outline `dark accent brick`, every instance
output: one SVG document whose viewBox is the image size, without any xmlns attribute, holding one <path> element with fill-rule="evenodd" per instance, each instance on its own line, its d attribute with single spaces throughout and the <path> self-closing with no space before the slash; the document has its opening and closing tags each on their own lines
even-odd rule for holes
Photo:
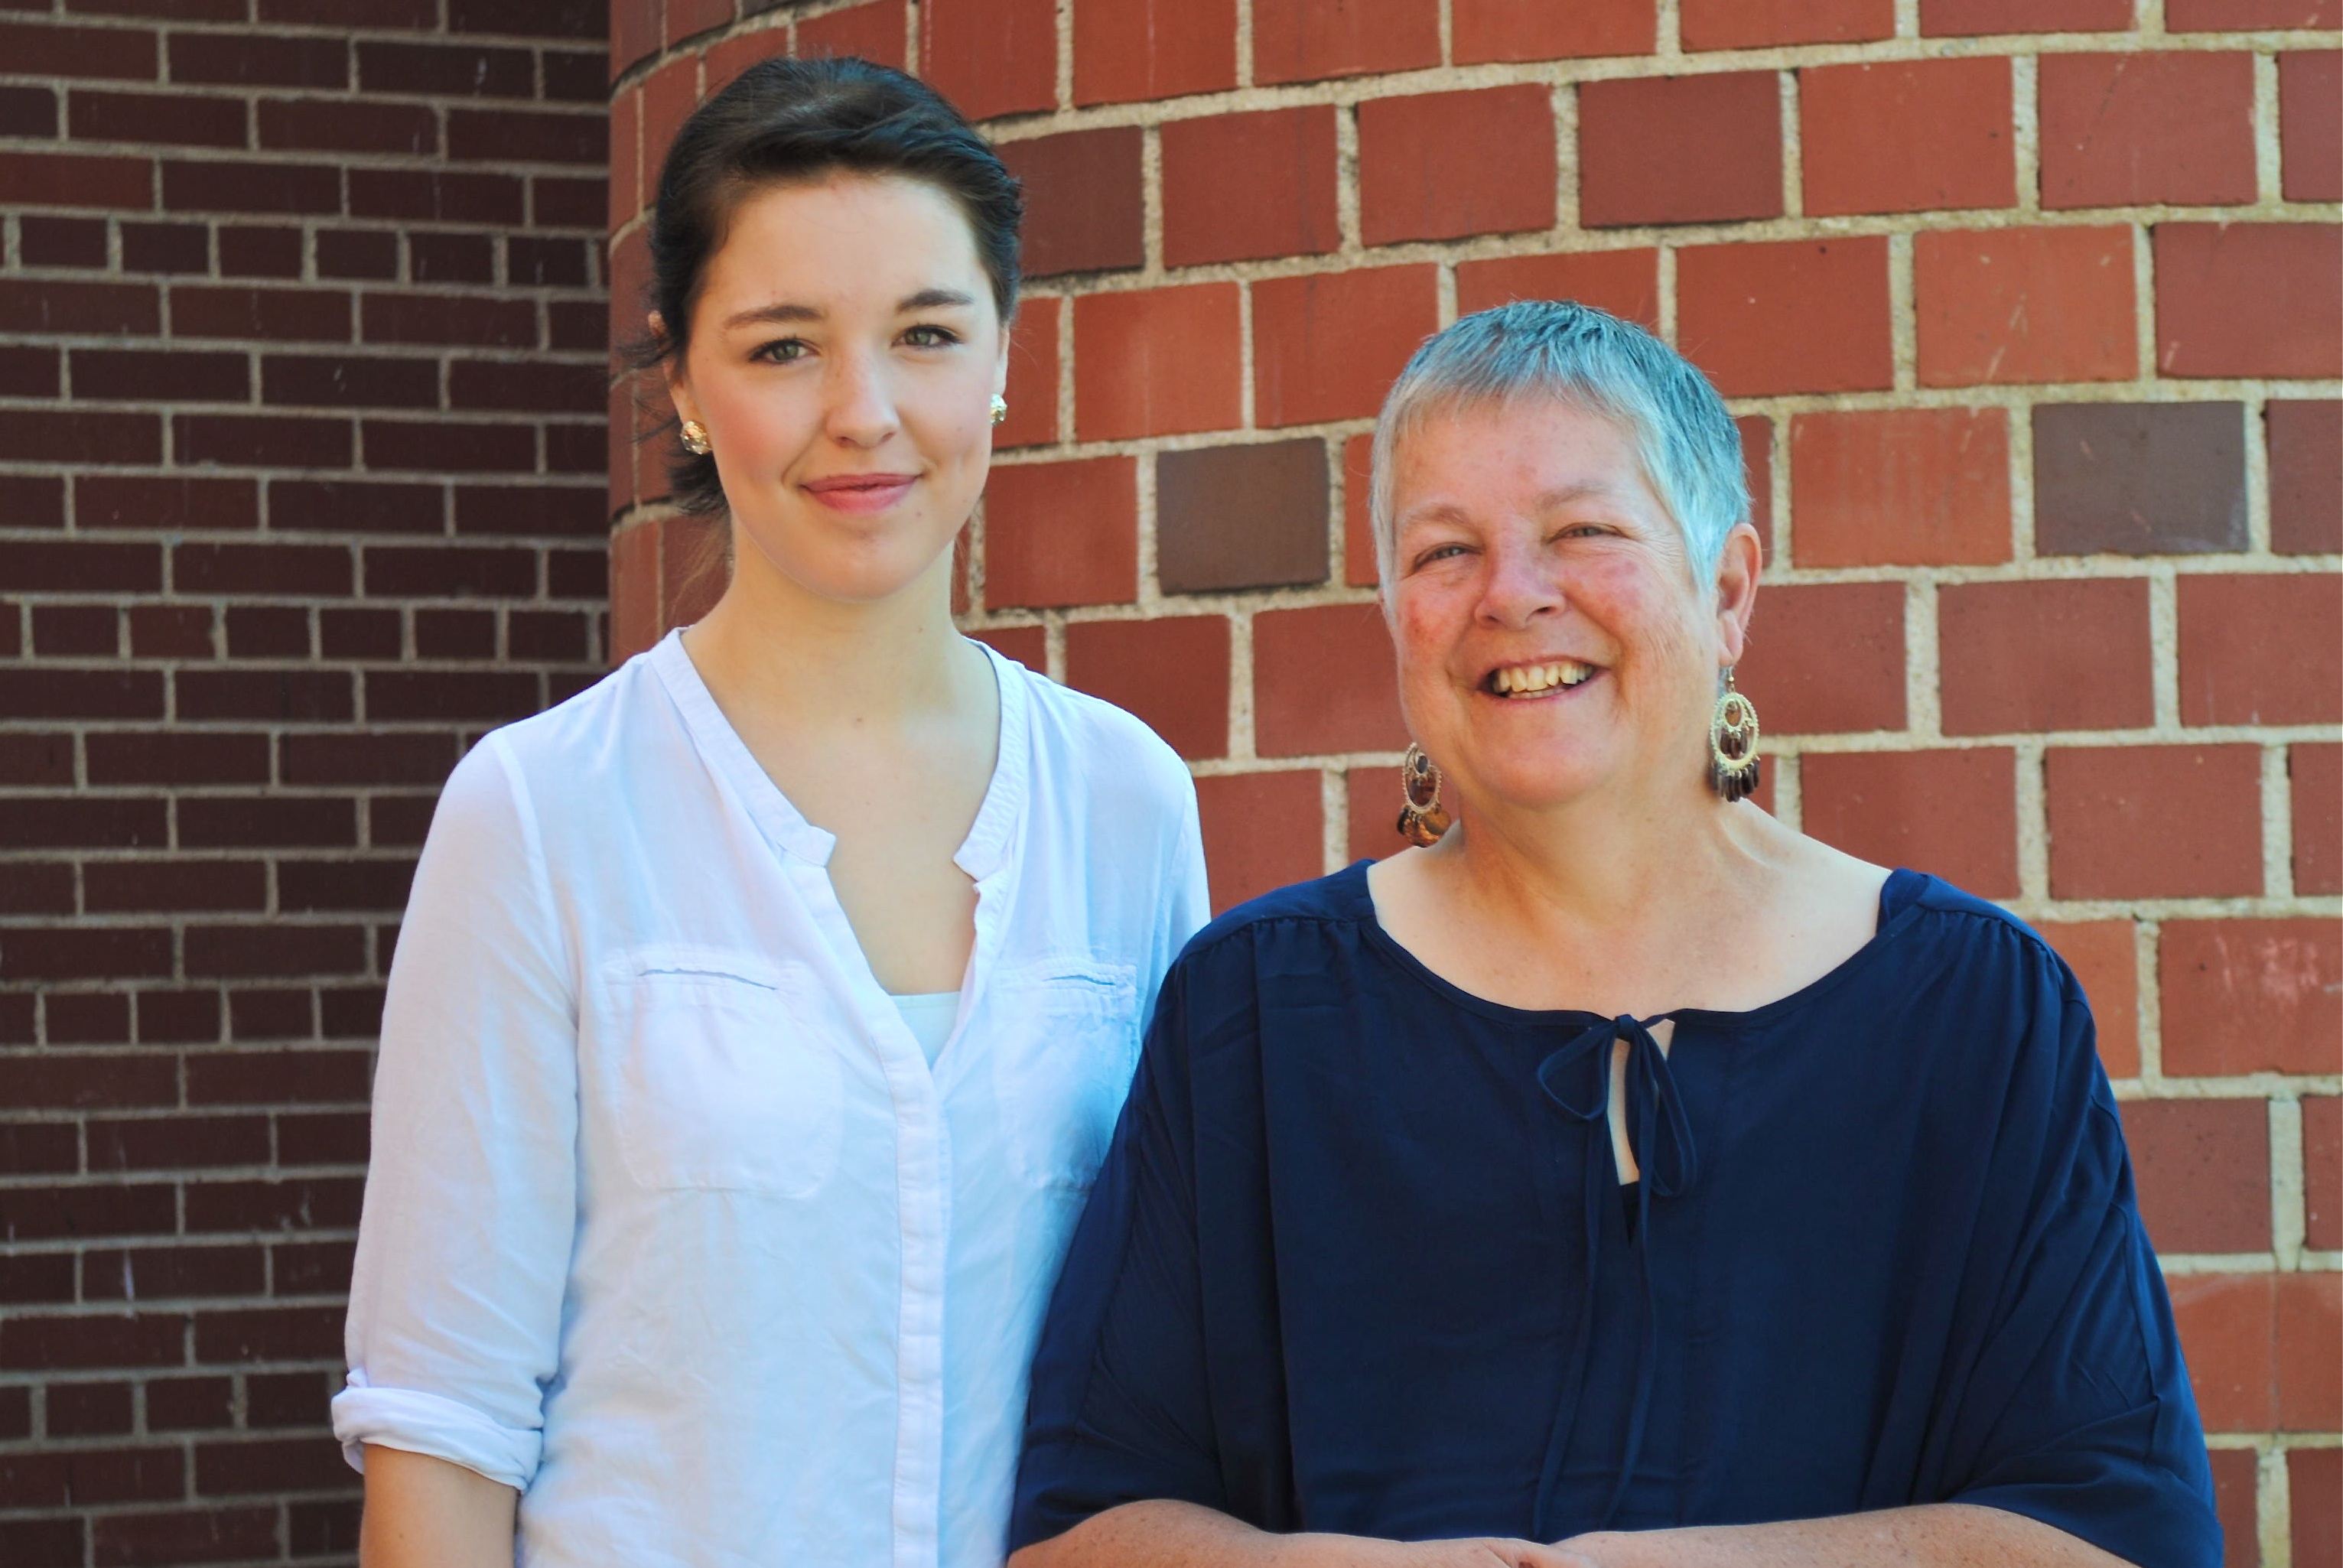
<svg viewBox="0 0 2343 1568">
<path fill-rule="evenodd" d="M 21 248 L 25 264 L 32 266 L 101 268 L 106 265 L 106 226 L 104 220 L 27 215 L 19 220 Z"/>
<path fill-rule="evenodd" d="M 2207 403 L 2037 405 L 2033 413 L 2036 548 L 2049 555 L 2197 553 L 2244 549 L 2247 542 L 2243 409 L 2234 402 Z"/>
<path fill-rule="evenodd" d="M 1187 593 L 1324 582 L 1329 571 L 1327 447 L 1316 438 L 1161 453 L 1156 459 L 1159 578 L 1166 593 Z"/>
<path fill-rule="evenodd" d="M 1135 126 L 1040 136 L 1001 146 L 1002 162 L 1025 186 L 1028 216 L 1023 239 L 1023 267 L 1028 276 L 1139 267 L 1145 262 L 1141 164 L 1142 133 Z"/>
</svg>

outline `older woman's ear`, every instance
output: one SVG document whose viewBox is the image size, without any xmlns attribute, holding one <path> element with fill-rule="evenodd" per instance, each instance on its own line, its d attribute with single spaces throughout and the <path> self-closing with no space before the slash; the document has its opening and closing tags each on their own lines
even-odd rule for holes
<svg viewBox="0 0 2343 1568">
<path fill-rule="evenodd" d="M 1745 649 L 1747 627 L 1752 615 L 1763 564 L 1763 544 L 1755 528 L 1745 521 L 1731 529 L 1723 544 L 1717 568 L 1715 609 L 1719 639 L 1725 665 L 1738 663 Z"/>
</svg>

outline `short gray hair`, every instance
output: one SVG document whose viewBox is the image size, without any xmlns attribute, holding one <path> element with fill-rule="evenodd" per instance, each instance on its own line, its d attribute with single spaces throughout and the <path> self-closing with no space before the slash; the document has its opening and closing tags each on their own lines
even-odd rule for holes
<svg viewBox="0 0 2343 1568">
<path fill-rule="evenodd" d="M 1393 501 L 1393 462 L 1397 444 L 1428 417 L 1464 405 L 1543 397 L 1613 418 L 1626 428 L 1637 450 L 1645 478 L 1683 534 L 1696 583 L 1713 578 L 1728 533 L 1749 517 L 1750 504 L 1738 429 L 1717 392 L 1700 371 L 1653 334 L 1599 309 L 1568 301 L 1518 301 L 1466 316 L 1426 341 L 1409 360 L 1384 401 L 1373 437 L 1371 513 L 1380 580 L 1390 588 L 1396 542 Z"/>
</svg>

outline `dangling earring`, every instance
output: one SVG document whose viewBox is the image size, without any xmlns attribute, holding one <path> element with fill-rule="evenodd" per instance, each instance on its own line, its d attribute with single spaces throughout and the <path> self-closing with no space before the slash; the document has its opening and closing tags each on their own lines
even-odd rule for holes
<svg viewBox="0 0 2343 1568">
<path fill-rule="evenodd" d="M 1452 824 L 1452 819 L 1439 799 L 1443 775 L 1418 746 L 1411 743 L 1402 763 L 1403 803 L 1397 823 L 1397 831 L 1417 847 L 1427 847 L 1437 842 Z"/>
<path fill-rule="evenodd" d="M 990 425 L 997 427 L 1005 421 L 1009 411 L 1005 398 L 998 394 L 990 397 L 989 407 Z"/>
<path fill-rule="evenodd" d="M 697 420 L 686 419 L 681 424 L 680 431 L 682 443 L 687 451 L 696 456 L 709 456 L 712 447 L 706 427 Z"/>
<path fill-rule="evenodd" d="M 1710 732 L 1712 758 L 1709 774 L 1712 789 L 1728 803 L 1741 800 L 1756 791 L 1762 780 L 1762 762 L 1755 750 L 1761 729 L 1755 706 L 1735 688 L 1733 668 L 1729 666 L 1725 673 L 1725 689 L 1714 709 Z"/>
</svg>

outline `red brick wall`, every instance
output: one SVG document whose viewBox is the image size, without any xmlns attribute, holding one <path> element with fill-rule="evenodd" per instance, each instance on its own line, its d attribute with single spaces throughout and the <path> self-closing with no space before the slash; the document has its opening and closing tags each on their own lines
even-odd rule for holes
<svg viewBox="0 0 2343 1568">
<path fill-rule="evenodd" d="M 0 1563 L 46 1565 L 347 1561 L 354 1547 L 354 1483 L 325 1433 L 366 1144 L 364 1116 L 381 982 L 434 791 L 472 736 L 577 689 L 606 665 L 602 249 L 607 70 L 601 0 L 7 0 L 0 5 Z"/>
<path fill-rule="evenodd" d="M 2337 0 L 931 0 L 809 4 L 737 20 L 726 0 L 619 0 L 614 8 L 613 297 L 623 327 L 639 321 L 643 196 L 679 116 L 748 59 L 796 46 L 912 62 L 998 136 L 1031 190 L 1030 271 L 1001 458 L 970 538 L 966 625 L 1034 667 L 1132 708 L 1194 761 L 1219 904 L 1391 848 L 1401 732 L 1362 514 L 1365 432 L 1389 379 L 1420 337 L 1463 312 L 1525 292 L 1573 295 L 1657 327 L 1710 372 L 1741 415 L 1773 565 L 1742 682 L 1765 716 L 1776 812 L 1862 855 L 1939 871 L 2041 924 L 2090 989 L 2211 1428 L 2234 1563 L 2343 1563 L 2343 111 Z M 659 455 L 613 441 L 614 655 L 632 652 L 677 618 L 691 539 L 659 508 Z"/>
</svg>

